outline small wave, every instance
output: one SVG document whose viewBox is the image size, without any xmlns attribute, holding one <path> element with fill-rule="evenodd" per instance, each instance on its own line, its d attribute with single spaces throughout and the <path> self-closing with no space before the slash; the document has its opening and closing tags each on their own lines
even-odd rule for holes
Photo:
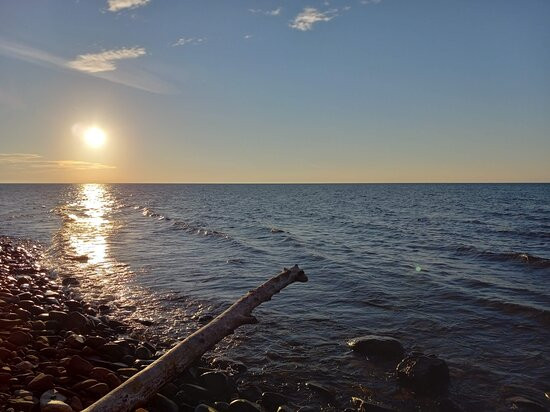
<svg viewBox="0 0 550 412">
<path fill-rule="evenodd" d="M 147 208 L 143 208 L 142 210 L 142 214 L 145 216 L 159 219 L 160 220 L 164 220 L 165 218 L 165 216 L 156 212 L 151 209 Z"/>
<path fill-rule="evenodd" d="M 532 255 L 522 252 L 499 252 L 483 251 L 470 246 L 462 246 L 457 248 L 457 252 L 461 254 L 466 254 L 491 260 L 500 261 L 512 261 L 525 264 L 537 268 L 550 268 L 550 259 L 545 258 Z"/>
<path fill-rule="evenodd" d="M 550 239 L 550 232 L 530 231 L 521 231 L 517 230 L 503 229 L 496 232 L 502 235 L 506 235 L 518 237 L 523 237 L 529 239 Z"/>
<path fill-rule="evenodd" d="M 76 261 L 81 263 L 85 263 L 88 262 L 89 258 L 87 255 L 75 255 L 71 256 L 66 257 L 70 260 Z"/>
<path fill-rule="evenodd" d="M 487 307 L 494 308 L 505 313 L 522 315 L 535 320 L 545 325 L 550 326 L 550 311 L 544 309 L 517 303 L 493 299 L 479 298 L 478 302 Z"/>
<path fill-rule="evenodd" d="M 226 239 L 230 239 L 229 235 L 223 232 L 202 227 L 193 225 L 188 223 L 184 221 L 175 220 L 171 227 L 175 230 L 182 230 L 190 234 L 195 234 L 205 236 L 209 236 Z"/>
</svg>

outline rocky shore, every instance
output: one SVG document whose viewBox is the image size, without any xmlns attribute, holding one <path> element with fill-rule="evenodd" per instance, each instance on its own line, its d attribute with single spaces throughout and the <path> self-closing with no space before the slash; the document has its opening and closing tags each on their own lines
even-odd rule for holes
<svg viewBox="0 0 550 412">
<path fill-rule="evenodd" d="M 41 264 L 41 252 L 38 246 L 29 242 L 0 237 L 0 411 L 24 411 L 65 412 L 82 410 L 152 362 L 168 349 L 162 342 L 148 342 L 121 321 L 109 316 L 106 306 L 79 299 L 79 280 L 73 277 L 55 278 Z M 383 400 L 366 397 L 343 400 L 330 388 L 314 382 L 304 382 L 303 389 L 313 395 L 314 402 L 298 405 L 285 393 L 265 391 L 246 376 L 246 365 L 223 357 L 200 359 L 172 382 L 166 385 L 147 403 L 141 406 L 138 411 L 185 411 L 280 412 L 291 411 L 312 412 L 322 410 L 373 411 L 419 410 L 428 411 L 457 411 L 461 408 L 446 397 L 450 379 L 448 365 L 439 358 L 418 353 L 407 353 L 401 343 L 392 338 L 370 335 L 351 340 L 348 347 L 359 355 L 371 357 L 388 366 L 388 373 L 398 389 L 394 398 Z M 546 410 L 540 403 L 519 397 L 510 401 L 506 410 Z"/>
</svg>

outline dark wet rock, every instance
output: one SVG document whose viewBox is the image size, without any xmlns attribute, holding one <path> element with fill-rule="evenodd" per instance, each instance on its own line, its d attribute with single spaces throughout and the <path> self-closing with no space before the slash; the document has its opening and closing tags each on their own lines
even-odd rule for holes
<svg viewBox="0 0 550 412">
<path fill-rule="evenodd" d="M 223 402 L 217 401 L 219 402 L 215 402 L 214 405 L 217 410 L 222 412 L 225 411 L 229 410 L 229 403 L 225 402 Z"/>
<path fill-rule="evenodd" d="M 9 330 L 23 323 L 21 319 L 0 319 L 0 328 L 3 330 Z"/>
<path fill-rule="evenodd" d="M 49 389 L 52 389 L 54 385 L 54 378 L 52 375 L 40 373 L 28 384 L 28 389 L 34 392 L 42 392 Z"/>
<path fill-rule="evenodd" d="M 181 391 L 177 393 L 181 395 L 182 391 L 185 399 L 189 402 L 195 404 L 211 400 L 211 395 L 206 388 L 198 385 L 186 383 L 186 384 L 181 385 Z"/>
<path fill-rule="evenodd" d="M 8 339 L 8 341 L 14 345 L 18 346 L 22 346 L 26 345 L 32 341 L 33 337 L 28 333 L 24 332 L 20 330 L 16 330 L 18 331 L 13 331 L 10 335 Z"/>
<path fill-rule="evenodd" d="M 449 370 L 447 364 L 442 360 L 432 355 L 426 355 L 418 353 L 413 353 L 405 358 L 398 364 L 396 369 L 398 382 L 402 385 L 422 394 L 434 394 L 444 392 L 449 384 Z"/>
<path fill-rule="evenodd" d="M 111 390 L 113 389 L 121 384 L 121 381 L 116 374 L 112 371 L 106 368 L 100 367 L 94 367 L 91 371 L 89 375 L 90 377 L 99 381 L 107 384 Z"/>
<path fill-rule="evenodd" d="M 311 381 L 307 381 L 305 385 L 308 389 L 315 391 L 328 398 L 330 398 L 334 397 L 334 391 L 333 389 L 319 383 Z"/>
<path fill-rule="evenodd" d="M 77 355 L 73 355 L 70 359 L 66 367 L 67 371 L 71 374 L 76 375 L 86 375 L 91 372 L 94 366 L 88 361 Z"/>
<path fill-rule="evenodd" d="M 205 404 L 199 404 L 194 408 L 194 412 L 218 412 L 218 410 L 217 409 Z"/>
<path fill-rule="evenodd" d="M 77 278 L 73 277 L 67 277 L 62 280 L 62 285 L 65 286 L 76 286 L 80 284 L 80 283 Z"/>
<path fill-rule="evenodd" d="M 516 396 L 506 399 L 506 403 L 510 406 L 510 409 L 515 411 L 522 412 L 546 412 L 549 410 L 545 406 L 540 403 L 522 396 Z"/>
<path fill-rule="evenodd" d="M 147 347 L 143 346 L 138 346 L 136 350 L 135 355 L 138 359 L 142 359 L 147 360 L 152 358 L 152 354 L 150 350 Z"/>
<path fill-rule="evenodd" d="M 216 368 L 225 369 L 230 369 L 236 372 L 242 373 L 246 372 L 247 368 L 242 362 L 234 360 L 224 356 L 213 358 L 212 362 L 212 366 Z"/>
<path fill-rule="evenodd" d="M 57 355 L 57 351 L 55 348 L 51 347 L 44 347 L 39 351 L 42 356 L 48 358 L 53 358 Z"/>
<path fill-rule="evenodd" d="M 368 335 L 355 338 L 348 341 L 348 345 L 353 351 L 372 356 L 376 356 L 392 358 L 398 358 L 404 355 L 404 349 L 400 342 L 392 337 L 373 335 Z"/>
<path fill-rule="evenodd" d="M 140 371 L 136 368 L 118 368 L 117 371 L 120 375 L 128 377 L 130 377 Z"/>
<path fill-rule="evenodd" d="M 76 396 L 72 396 L 69 402 L 68 403 L 71 408 L 75 411 L 80 411 L 84 409 L 84 408 L 83 404 L 80 398 Z"/>
<path fill-rule="evenodd" d="M 209 314 L 207 314 L 198 318 L 198 322 L 201 324 L 205 324 L 213 320 L 214 318 L 214 316 Z"/>
<path fill-rule="evenodd" d="M 231 412 L 260 412 L 261 410 L 259 405 L 255 403 L 245 399 L 237 399 L 232 401 L 229 405 L 229 409 L 227 409 Z"/>
<path fill-rule="evenodd" d="M 89 330 L 89 324 L 88 320 L 85 315 L 75 311 L 72 311 L 67 314 L 67 318 L 64 323 L 63 326 L 72 331 L 79 333 L 87 333 Z"/>
<path fill-rule="evenodd" d="M 107 343 L 106 339 L 100 336 L 88 336 L 85 341 L 85 345 L 89 346 L 95 349 L 96 349 Z"/>
<path fill-rule="evenodd" d="M 64 402 L 59 400 L 50 400 L 45 406 L 41 408 L 41 412 L 74 412 L 73 408 Z"/>
<path fill-rule="evenodd" d="M 53 400 L 66 401 L 67 398 L 61 393 L 57 390 L 53 389 L 49 389 L 51 390 L 45 391 L 40 397 L 40 401 L 39 399 L 40 405 L 41 407 L 45 406 L 49 401 Z"/>
<path fill-rule="evenodd" d="M 68 300 L 64 302 L 70 311 L 80 311 L 82 307 L 82 304 L 79 302 L 75 300 Z"/>
<path fill-rule="evenodd" d="M 62 311 L 53 310 L 48 313 L 48 319 L 46 320 L 51 320 L 60 322 L 62 323 L 63 321 L 64 323 L 67 318 L 67 313 Z"/>
<path fill-rule="evenodd" d="M 78 349 L 83 347 L 85 342 L 85 340 L 84 336 L 77 334 L 71 334 L 67 336 L 65 340 L 68 345 L 73 348 L 77 348 Z"/>
<path fill-rule="evenodd" d="M 240 397 L 254 402 L 260 401 L 262 392 L 259 387 L 253 384 L 249 383 L 245 383 L 240 386 L 239 385 L 238 392 Z"/>
<path fill-rule="evenodd" d="M 106 383 L 100 382 L 88 387 L 87 391 L 91 393 L 100 397 L 105 395 L 106 394 L 110 391 L 109 387 Z"/>
<path fill-rule="evenodd" d="M 16 390 L 13 394 L 14 396 L 8 400 L 8 404 L 16 410 L 14 411 L 31 411 L 34 407 L 34 406 L 38 404 L 39 400 L 33 396 L 31 392 L 24 390 Z"/>
<path fill-rule="evenodd" d="M 462 410 L 459 406 L 449 399 L 447 398 L 443 398 L 445 399 L 441 399 L 436 402 L 436 406 L 439 408 L 439 412 L 461 412 Z"/>
<path fill-rule="evenodd" d="M 307 406 L 303 406 L 298 409 L 298 412 L 321 412 L 321 408 L 319 406 L 313 405 L 305 405 Z"/>
<path fill-rule="evenodd" d="M 159 393 L 158 393 L 153 396 L 149 403 L 151 410 L 166 412 L 179 412 L 179 407 L 175 402 L 171 400 Z"/>
<path fill-rule="evenodd" d="M 229 400 L 232 395 L 236 390 L 236 386 L 233 380 L 226 374 L 220 371 L 212 371 L 204 373 L 200 376 L 200 380 L 203 385 L 207 390 L 213 394 L 215 398 L 222 400 Z"/>
<path fill-rule="evenodd" d="M 117 360 L 128 354 L 127 350 L 123 347 L 125 346 L 115 343 L 111 342 L 108 342 L 100 347 L 99 350 L 101 354 L 107 355 L 110 359 Z"/>
<path fill-rule="evenodd" d="M 86 379 L 72 386 L 71 390 L 78 391 L 85 390 L 99 383 L 96 379 Z"/>
<path fill-rule="evenodd" d="M 0 361 L 4 362 L 9 359 L 13 357 L 14 355 L 12 351 L 2 347 L 0 347 Z"/>
<path fill-rule="evenodd" d="M 279 406 L 286 405 L 287 401 L 286 397 L 278 393 L 272 392 L 263 392 L 259 403 L 269 412 L 273 411 L 277 411 Z"/>
<path fill-rule="evenodd" d="M 103 304 L 99 306 L 98 309 L 100 313 L 105 314 L 109 313 L 113 310 L 112 309 L 109 305 Z"/>
<path fill-rule="evenodd" d="M 352 400 L 352 404 L 357 412 L 396 412 L 398 410 L 388 405 L 383 404 L 383 403 L 372 400 L 364 400 L 353 396 Z"/>
<path fill-rule="evenodd" d="M 170 399 L 175 399 L 177 394 L 179 390 L 178 386 L 171 382 L 162 387 L 159 391 L 159 393 L 165 396 Z"/>
</svg>

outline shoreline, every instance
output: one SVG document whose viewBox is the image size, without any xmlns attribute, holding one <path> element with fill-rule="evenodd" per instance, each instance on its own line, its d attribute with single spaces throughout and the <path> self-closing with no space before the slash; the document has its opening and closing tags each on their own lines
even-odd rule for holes
<svg viewBox="0 0 550 412">
<path fill-rule="evenodd" d="M 54 279 L 40 263 L 40 249 L 32 242 L 0 237 L 0 359 L 2 367 L 0 374 L 0 411 L 81 411 L 162 355 L 169 348 L 142 340 L 123 322 L 102 313 L 100 305 L 78 299 L 79 281 L 73 277 Z M 240 375 L 245 369 L 244 365 L 227 359 L 217 359 L 218 370 L 211 369 L 201 357 L 185 372 L 159 390 L 156 396 L 143 406 L 148 412 L 190 410 L 206 401 L 214 406 L 216 401 L 226 403 L 217 405 L 220 410 L 227 409 L 233 398 L 240 399 L 237 385 Z"/>
<path fill-rule="evenodd" d="M 145 335 L 155 335 L 133 329 L 125 322 L 111 315 L 102 302 L 82 301 L 80 297 L 80 281 L 74 277 L 58 277 L 41 264 L 43 257 L 41 249 L 35 242 L 0 236 L 0 365 L 0 411 L 79 411 L 88 406 L 162 355 L 170 346 L 160 338 L 147 341 Z M 343 410 L 348 411 L 461 411 L 461 407 L 448 398 L 446 387 L 433 393 L 431 389 L 417 397 L 414 392 L 423 392 L 417 387 L 414 391 L 398 388 L 386 399 L 379 399 L 367 389 L 360 398 L 344 399 L 328 387 L 312 381 L 305 382 L 298 388 L 280 387 L 278 392 L 268 385 L 257 385 L 243 363 L 221 356 L 214 357 L 208 352 L 182 374 L 159 390 L 158 394 L 140 411 L 251 411 L 297 411 L 306 412 Z M 362 340 L 363 344 L 349 346 L 360 355 L 376 352 L 384 355 L 379 363 L 394 379 L 399 377 L 399 370 L 395 373 L 396 366 L 406 353 L 398 342 L 388 342 L 375 336 Z M 501 410 L 546 410 L 543 404 L 521 397 L 514 397 Z M 384 359 L 387 351 L 398 356 L 393 359 Z M 438 359 L 437 368 L 447 369 L 446 364 Z M 445 372 L 437 378 L 446 380 Z"/>
</svg>

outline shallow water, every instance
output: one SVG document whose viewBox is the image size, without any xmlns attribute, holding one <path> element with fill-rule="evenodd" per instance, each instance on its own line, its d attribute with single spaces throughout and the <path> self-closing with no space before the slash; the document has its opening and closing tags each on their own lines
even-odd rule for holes
<svg viewBox="0 0 550 412">
<path fill-rule="evenodd" d="M 398 338 L 406 348 L 437 354 L 450 363 L 452 380 L 449 396 L 469 410 L 491 409 L 515 392 L 541 397 L 550 386 L 550 185 L 379 185 L 0 185 L 0 234 L 37 239 L 47 247 L 52 264 L 60 274 L 74 274 L 82 279 L 86 294 L 111 304 L 129 320 L 153 319 L 155 326 L 143 330 L 174 340 L 197 328 L 197 316 L 219 313 L 236 298 L 285 267 L 298 263 L 310 277 L 307 284 L 294 284 L 255 312 L 261 323 L 243 328 L 217 348 L 246 363 L 255 379 L 279 386 L 286 382 L 288 393 L 299 392 L 307 379 L 329 384 L 344 396 L 371 393 L 380 398 L 400 396 L 387 372 L 348 351 L 345 340 L 365 334 L 387 334 Z"/>
</svg>

